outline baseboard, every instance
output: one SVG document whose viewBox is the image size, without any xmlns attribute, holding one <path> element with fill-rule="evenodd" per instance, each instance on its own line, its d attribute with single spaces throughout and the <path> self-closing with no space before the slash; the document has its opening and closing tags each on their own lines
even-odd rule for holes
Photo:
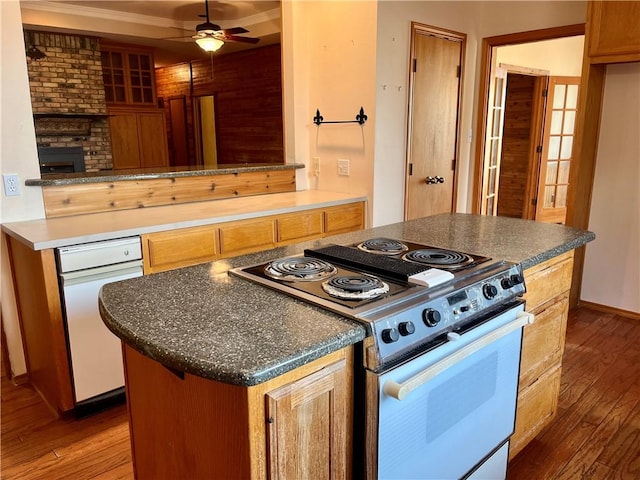
<svg viewBox="0 0 640 480">
<path fill-rule="evenodd" d="M 17 386 L 22 385 L 28 383 L 29 379 L 29 378 L 28 374 L 24 374 L 16 375 L 11 378 L 10 380 L 12 384 Z"/>
<path fill-rule="evenodd" d="M 609 313 L 628 318 L 636 320 L 640 320 L 640 313 L 630 311 L 610 306 L 603 305 L 587 301 L 581 300 L 578 303 L 577 307 L 583 307 L 598 311 L 605 313 Z"/>
</svg>

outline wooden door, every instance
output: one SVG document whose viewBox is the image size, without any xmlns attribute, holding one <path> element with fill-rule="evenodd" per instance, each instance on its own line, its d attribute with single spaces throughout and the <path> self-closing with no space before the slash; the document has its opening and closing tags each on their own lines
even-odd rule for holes
<svg viewBox="0 0 640 480">
<path fill-rule="evenodd" d="M 575 125 L 580 77 L 555 77 L 550 77 L 546 105 L 542 151 L 535 219 L 539 221 L 557 223 L 564 223 L 566 218 L 569 175 L 574 149 Z"/>
<path fill-rule="evenodd" d="M 113 169 L 140 168 L 140 158 L 138 142 L 137 123 L 136 113 L 118 113 L 109 116 L 108 121 L 111 143 Z"/>
<path fill-rule="evenodd" d="M 141 113 L 137 114 L 138 120 L 138 135 L 140 152 L 141 168 L 168 166 L 168 154 L 166 130 L 164 112 L 159 110 L 159 112 Z"/>
<path fill-rule="evenodd" d="M 190 165 L 188 152 L 187 125 L 186 97 L 183 95 L 178 97 L 169 98 L 170 126 L 171 151 L 170 160 L 170 165 L 181 166 Z"/>
<path fill-rule="evenodd" d="M 408 164 L 406 182 L 405 219 L 411 219 L 453 211 L 455 184 L 455 168 L 457 149 L 457 130 L 464 35 L 436 30 L 422 25 L 412 24 L 412 70 L 410 78 L 410 103 L 408 145 Z"/>
<path fill-rule="evenodd" d="M 347 386 L 348 378 L 345 361 L 341 360 L 291 384 L 285 385 L 267 394 L 268 438 L 267 456 L 269 467 L 269 479 L 274 480 L 301 479 L 328 480 L 349 478 L 347 425 L 350 420 L 347 409 Z"/>
</svg>

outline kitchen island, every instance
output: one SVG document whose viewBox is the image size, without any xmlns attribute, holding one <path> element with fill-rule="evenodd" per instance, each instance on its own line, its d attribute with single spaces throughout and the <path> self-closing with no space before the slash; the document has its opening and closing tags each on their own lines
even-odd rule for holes
<svg viewBox="0 0 640 480">
<path fill-rule="evenodd" d="M 363 326 L 353 321 L 228 274 L 230 268 L 263 262 L 329 243 L 349 244 L 375 237 L 387 237 L 478 254 L 521 264 L 526 274 L 544 266 L 541 278 L 562 271 L 564 282 L 554 295 L 567 291 L 566 272 L 571 270 L 571 251 L 595 238 L 594 234 L 561 226 L 508 218 L 453 214 L 437 216 L 349 233 L 106 285 L 102 290 L 99 302 L 105 324 L 123 341 L 134 460 L 139 479 L 167 476 L 250 478 L 285 475 L 291 464 L 312 469 L 331 467 L 339 477 L 349 478 L 351 437 L 353 348 L 367 335 Z M 563 344 L 566 311 L 559 318 Z M 543 296 L 541 305 L 556 306 L 556 301 Z M 305 432 L 309 437 L 297 440 L 294 433 Z M 311 441 L 313 446 L 307 450 L 305 441 Z M 320 426 L 330 424 L 329 433 Z"/>
</svg>

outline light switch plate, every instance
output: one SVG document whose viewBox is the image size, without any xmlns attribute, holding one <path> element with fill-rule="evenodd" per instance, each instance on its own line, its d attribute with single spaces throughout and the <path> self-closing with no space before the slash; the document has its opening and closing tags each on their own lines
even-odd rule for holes
<svg viewBox="0 0 640 480">
<path fill-rule="evenodd" d="M 338 175 L 343 176 L 349 176 L 350 174 L 350 161 L 347 159 L 338 159 Z"/>
</svg>

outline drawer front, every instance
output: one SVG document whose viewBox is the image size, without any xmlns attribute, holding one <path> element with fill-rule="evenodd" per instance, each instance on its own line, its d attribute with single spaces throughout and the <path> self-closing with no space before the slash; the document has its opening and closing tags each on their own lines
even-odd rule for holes
<svg viewBox="0 0 640 480">
<path fill-rule="evenodd" d="M 272 248 L 275 244 L 274 225 L 273 219 L 244 222 L 227 225 L 223 225 L 219 227 L 220 242 L 220 252 L 222 256 L 227 256 L 256 251 L 262 249 Z"/>
<path fill-rule="evenodd" d="M 364 228 L 364 203 L 357 203 L 355 204 L 347 205 L 338 207 L 334 207 L 325 211 L 325 234 L 332 234 L 358 230 Z"/>
<path fill-rule="evenodd" d="M 573 250 L 560 256 L 549 260 L 529 269 L 525 271 L 525 277 L 527 292 L 524 297 L 527 303 L 526 308 L 530 312 L 557 296 L 570 289 L 572 279 L 573 261 Z"/>
<path fill-rule="evenodd" d="M 283 242 L 305 239 L 307 238 L 321 236 L 323 232 L 323 216 L 321 211 L 313 211 L 307 213 L 281 217 L 276 220 L 277 224 L 277 242 Z"/>
<path fill-rule="evenodd" d="M 538 434 L 556 415 L 560 385 L 561 369 L 559 365 L 558 367 L 547 372 L 533 384 L 520 392 L 518 396 L 515 431 L 510 442 L 510 458 L 512 458 Z"/>
<path fill-rule="evenodd" d="M 212 227 L 201 227 L 203 228 L 183 229 L 174 231 L 143 236 L 145 273 L 151 273 L 213 260 L 216 256 L 216 229 Z"/>
<path fill-rule="evenodd" d="M 526 387 L 546 370 L 560 363 L 564 349 L 568 307 L 568 294 L 566 293 L 553 302 L 545 305 L 533 312 L 535 316 L 535 322 L 524 327 L 520 377 L 520 388 Z"/>
</svg>

